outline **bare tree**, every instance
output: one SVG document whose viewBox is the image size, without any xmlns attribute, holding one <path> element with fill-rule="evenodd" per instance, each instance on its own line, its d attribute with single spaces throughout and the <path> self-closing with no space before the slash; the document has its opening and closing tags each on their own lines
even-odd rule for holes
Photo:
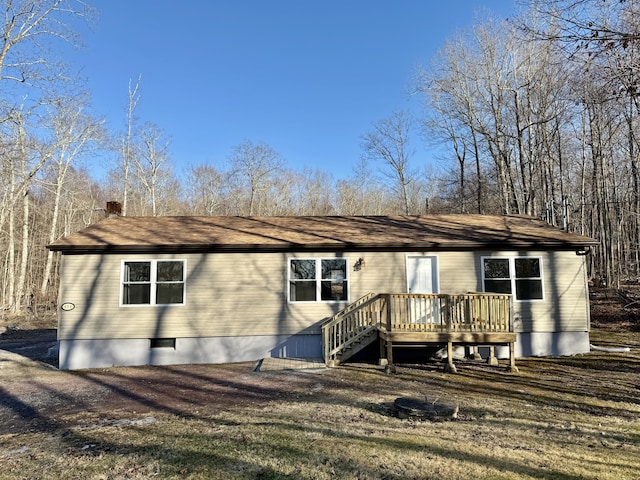
<svg viewBox="0 0 640 480">
<path fill-rule="evenodd" d="M 442 49 L 436 65 L 428 72 L 420 72 L 418 89 L 426 94 L 427 105 L 432 113 L 425 123 L 431 137 L 449 146 L 458 171 L 457 185 L 461 196 L 468 197 L 468 186 L 474 186 L 477 212 L 496 210 L 485 201 L 493 187 L 499 194 L 499 211 L 506 213 L 520 213 L 539 216 L 548 211 L 550 205 L 560 204 L 566 178 L 560 154 L 555 150 L 565 122 L 571 124 L 566 115 L 569 96 L 567 68 L 558 68 L 564 62 L 550 45 L 538 44 L 521 36 L 512 24 L 489 19 L 470 30 L 459 34 Z M 473 171 L 467 168 L 468 158 L 476 165 Z M 463 212 L 464 202 L 459 208 Z"/>
<path fill-rule="evenodd" d="M 54 60 L 48 48 L 50 40 L 57 39 L 75 44 L 77 40 L 75 31 L 66 21 L 74 17 L 88 18 L 92 13 L 92 9 L 86 2 L 79 0 L 5 0 L 3 4 L 4 10 L 2 29 L 2 40 L 0 48 L 0 83 L 8 80 L 30 88 L 37 86 L 50 91 L 51 84 L 61 81 L 60 70 L 63 66 Z"/>
<path fill-rule="evenodd" d="M 7 260 L 6 264 L 7 274 L 7 286 L 6 295 L 3 303 L 8 305 L 9 310 L 14 313 L 20 313 L 25 295 L 25 283 L 29 250 L 29 218 L 30 190 L 36 176 L 46 162 L 51 159 L 57 147 L 56 141 L 46 142 L 39 141 L 28 134 L 28 126 L 27 121 L 33 113 L 16 110 L 4 126 L 10 126 L 9 135 L 11 139 L 11 148 L 7 153 L 4 164 L 9 180 L 3 195 L 7 211 L 7 241 L 6 246 Z M 21 235 L 16 234 L 16 224 L 19 217 L 21 221 Z M 15 254 L 18 247 L 21 249 L 20 262 L 16 262 Z M 5 222 L 4 215 L 0 220 Z M 18 271 L 18 278 L 14 275 Z"/>
<path fill-rule="evenodd" d="M 126 114 L 126 128 L 125 133 L 121 141 L 121 148 L 122 162 L 121 166 L 122 174 L 122 215 L 126 216 L 127 212 L 130 187 L 130 172 L 134 159 L 134 149 L 133 130 L 135 123 L 135 110 L 140 99 L 140 91 L 141 76 L 139 76 L 134 86 L 129 79 L 128 92 L 128 100 Z"/>
<path fill-rule="evenodd" d="M 477 123 L 478 114 L 475 109 L 479 107 L 475 101 L 473 75 L 470 69 L 471 56 L 469 43 L 460 32 L 441 49 L 431 68 L 418 70 L 416 89 L 425 95 L 425 115 L 423 126 L 426 137 L 437 144 L 449 150 L 445 155 L 446 159 L 453 157 L 456 162 L 456 187 L 453 194 L 456 210 L 461 213 L 466 213 L 471 210 L 470 203 L 475 202 L 474 210 L 478 213 L 485 213 L 484 199 L 485 195 L 484 166 L 483 150 L 480 144 Z"/>
<path fill-rule="evenodd" d="M 393 194 L 379 177 L 377 172 L 371 168 L 370 162 L 363 155 L 354 166 L 351 177 L 337 181 L 336 190 L 335 208 L 337 213 L 341 215 L 353 215 L 357 216 L 368 215 L 378 215 L 398 213 L 391 205 Z"/>
<path fill-rule="evenodd" d="M 413 182 L 415 173 L 409 169 L 409 162 L 414 152 L 410 146 L 409 140 L 413 127 L 413 119 L 410 113 L 406 111 L 396 111 L 389 117 L 374 123 L 372 131 L 362 136 L 362 145 L 364 157 L 371 160 L 383 162 L 386 168 L 387 175 L 394 180 L 399 197 L 402 203 L 403 212 L 408 215 L 411 211 L 410 206 L 408 186 Z"/>
<path fill-rule="evenodd" d="M 265 195 L 283 170 L 283 163 L 279 154 L 266 143 L 260 142 L 256 144 L 248 140 L 233 148 L 231 156 L 231 174 L 232 180 L 238 188 L 246 192 L 244 197 L 246 208 L 239 204 L 241 214 L 250 216 L 263 214 L 260 203 L 266 201 Z"/>
<path fill-rule="evenodd" d="M 212 216 L 223 214 L 224 196 L 224 188 L 225 178 L 224 174 L 212 166 L 208 165 L 200 165 L 191 167 L 187 175 L 188 194 L 191 211 L 195 214 Z"/>
<path fill-rule="evenodd" d="M 300 207 L 302 203 L 300 200 L 300 194 L 302 193 L 298 187 L 305 182 L 301 178 L 301 174 L 290 169 L 282 167 L 279 171 L 278 175 L 274 177 L 267 194 L 268 208 L 261 213 L 267 215 L 293 215 L 300 214 Z"/>
<path fill-rule="evenodd" d="M 310 170 L 306 169 L 299 175 L 298 186 L 299 191 L 297 196 L 298 214 L 305 215 L 330 215 L 334 213 L 332 187 L 333 181 L 330 175 L 326 172 L 319 170 Z"/>
<path fill-rule="evenodd" d="M 606 50 L 614 44 L 618 44 L 625 48 L 631 43 L 640 40 L 638 26 L 640 22 L 640 7 L 635 0 L 538 0 L 532 3 L 532 9 L 537 15 L 536 19 L 543 19 L 547 21 L 532 24 L 526 16 L 521 22 L 520 27 L 537 39 L 550 40 L 564 48 L 567 56 L 572 57 L 576 52 L 576 46 L 583 50 L 591 51 L 592 55 L 606 54 Z M 581 52 L 576 53 L 581 56 Z"/>
<path fill-rule="evenodd" d="M 157 125 L 148 122 L 144 125 L 139 134 L 140 142 L 139 150 L 132 157 L 135 169 L 136 178 L 144 190 L 146 201 L 150 208 L 152 216 L 157 216 L 160 212 L 159 200 L 162 194 L 163 187 L 168 187 L 172 180 L 172 174 L 169 164 L 169 142 L 164 132 Z"/>
<path fill-rule="evenodd" d="M 77 159 L 91 147 L 91 143 L 98 141 L 102 136 L 102 122 L 94 119 L 85 113 L 85 101 L 81 96 L 74 99 L 60 99 L 53 103 L 49 116 L 55 141 L 56 149 L 52 156 L 52 160 L 55 164 L 55 175 L 52 182 L 46 185 L 53 190 L 53 211 L 50 226 L 48 242 L 53 243 L 59 237 L 59 219 L 61 211 L 61 203 L 63 191 L 67 183 L 67 176 L 72 165 Z M 45 295 L 49 284 L 54 255 L 52 251 L 48 251 L 39 294 Z"/>
</svg>

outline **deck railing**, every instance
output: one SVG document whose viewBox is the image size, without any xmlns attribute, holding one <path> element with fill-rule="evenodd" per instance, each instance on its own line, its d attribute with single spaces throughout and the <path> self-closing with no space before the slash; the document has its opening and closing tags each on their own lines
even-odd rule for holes
<svg viewBox="0 0 640 480">
<path fill-rule="evenodd" d="M 457 295 L 437 294 L 386 294 L 391 307 L 387 313 L 387 321 L 383 326 L 388 331 L 443 332 L 511 332 L 511 296 L 506 294 L 475 293 Z"/>
<path fill-rule="evenodd" d="M 474 293 L 456 295 L 440 294 L 376 294 L 370 293 L 351 304 L 325 322 L 322 327 L 324 357 L 327 362 L 374 330 L 384 330 L 388 332 L 434 332 L 443 333 L 466 332 L 488 333 L 495 332 L 512 332 L 511 315 L 511 296 L 506 294 Z"/>
</svg>

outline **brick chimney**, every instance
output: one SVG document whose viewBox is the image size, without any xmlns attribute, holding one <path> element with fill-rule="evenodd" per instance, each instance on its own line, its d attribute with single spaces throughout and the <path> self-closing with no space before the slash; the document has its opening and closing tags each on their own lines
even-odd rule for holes
<svg viewBox="0 0 640 480">
<path fill-rule="evenodd" d="M 122 212 L 122 205 L 120 202 L 114 201 L 110 201 L 106 203 L 106 208 L 105 212 L 107 217 L 121 216 Z"/>
</svg>

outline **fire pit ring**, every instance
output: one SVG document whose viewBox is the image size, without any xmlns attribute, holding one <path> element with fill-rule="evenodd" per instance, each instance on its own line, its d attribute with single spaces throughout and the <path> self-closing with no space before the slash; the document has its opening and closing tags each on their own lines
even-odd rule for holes
<svg viewBox="0 0 640 480">
<path fill-rule="evenodd" d="M 437 401 L 430 401 L 427 399 L 421 399 L 410 397 L 399 397 L 393 403 L 399 418 L 406 419 L 423 419 L 436 420 L 453 419 L 457 418 L 458 410 L 458 406 Z"/>
</svg>

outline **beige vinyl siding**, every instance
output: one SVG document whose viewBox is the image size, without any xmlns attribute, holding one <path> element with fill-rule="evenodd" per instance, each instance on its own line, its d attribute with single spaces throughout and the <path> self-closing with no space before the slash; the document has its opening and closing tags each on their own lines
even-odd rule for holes
<svg viewBox="0 0 640 480">
<path fill-rule="evenodd" d="M 406 292 L 406 253 L 402 252 L 365 252 L 365 253 L 350 254 L 351 262 L 351 300 L 354 301 L 368 293 L 399 293 Z M 354 271 L 353 266 L 359 258 L 363 258 L 365 262 L 365 266 L 358 271 Z"/>
<path fill-rule="evenodd" d="M 347 258 L 350 302 L 369 292 L 380 293 L 406 293 L 406 256 L 422 254 L 407 252 L 360 252 L 338 254 L 324 253 L 249 253 L 134 255 L 67 255 L 63 256 L 60 303 L 71 302 L 76 306 L 72 311 L 59 311 L 59 339 L 191 337 L 319 333 L 321 322 L 343 308 L 347 303 L 302 303 L 288 302 L 288 258 Z M 571 252 L 530 252 L 526 255 L 542 257 L 543 261 L 545 300 L 540 302 L 514 302 L 517 331 L 585 331 L 588 327 L 588 309 L 586 298 L 584 259 Z M 122 260 L 178 259 L 186 261 L 185 306 L 120 306 Z M 481 258 L 490 252 L 439 252 L 423 254 L 436 257 L 439 270 L 439 292 L 444 293 L 463 293 L 482 290 Z M 365 258 L 365 266 L 357 272 L 353 267 L 359 257 Z M 495 252 L 497 256 L 522 256 L 523 252 Z"/>
</svg>

